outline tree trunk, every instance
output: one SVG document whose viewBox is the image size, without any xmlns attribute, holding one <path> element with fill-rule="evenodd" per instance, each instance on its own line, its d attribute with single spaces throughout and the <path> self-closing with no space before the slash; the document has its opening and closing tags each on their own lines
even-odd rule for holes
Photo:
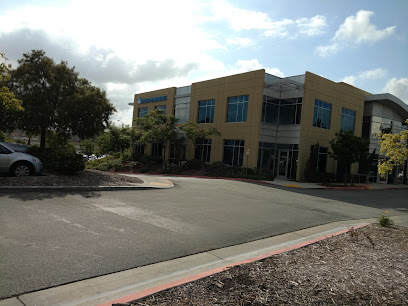
<svg viewBox="0 0 408 306">
<path fill-rule="evenodd" d="M 41 127 L 40 138 L 40 147 L 41 149 L 45 149 L 46 141 L 46 129 L 45 127 Z"/>
<path fill-rule="evenodd" d="M 163 170 L 167 169 L 166 168 L 166 164 L 165 160 L 166 150 L 164 143 L 162 147 L 162 152 L 163 166 Z"/>
</svg>

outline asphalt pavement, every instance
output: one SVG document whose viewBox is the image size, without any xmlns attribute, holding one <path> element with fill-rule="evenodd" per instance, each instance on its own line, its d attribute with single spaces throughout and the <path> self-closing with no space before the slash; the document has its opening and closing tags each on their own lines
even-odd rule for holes
<svg viewBox="0 0 408 306">
<path fill-rule="evenodd" d="M 162 190 L 63 192 L 36 192 L 0 194 L 0 243 L 1 247 L 0 280 L 0 299 L 89 278 L 229 246 L 235 245 L 336 221 L 377 217 L 388 210 L 392 216 L 408 214 L 408 190 L 360 190 L 352 191 L 291 189 L 234 181 L 171 177 L 174 188 Z"/>
</svg>

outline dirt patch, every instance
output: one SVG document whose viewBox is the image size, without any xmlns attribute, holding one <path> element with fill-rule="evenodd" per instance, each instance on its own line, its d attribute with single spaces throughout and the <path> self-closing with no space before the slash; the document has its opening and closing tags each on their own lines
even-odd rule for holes
<svg viewBox="0 0 408 306">
<path fill-rule="evenodd" d="M 112 173 L 93 170 L 84 170 L 84 171 L 71 175 L 52 174 L 44 176 L 16 177 L 0 177 L 0 186 L 132 186 L 143 183 L 143 181 L 136 177 L 132 177 L 124 176 Z"/>
<path fill-rule="evenodd" d="M 357 230 L 316 243 L 303 248 L 273 256 L 264 260 L 232 268 L 227 271 L 153 295 L 133 303 L 132 306 L 141 305 L 290 305 L 294 304 L 309 305 L 408 305 L 408 228 L 397 227 L 391 228 L 383 228 L 376 225 L 372 225 L 367 227 Z"/>
</svg>

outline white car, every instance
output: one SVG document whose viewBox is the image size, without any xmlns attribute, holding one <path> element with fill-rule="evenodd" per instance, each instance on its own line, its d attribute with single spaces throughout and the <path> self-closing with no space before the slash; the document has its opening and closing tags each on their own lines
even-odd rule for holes
<svg viewBox="0 0 408 306">
<path fill-rule="evenodd" d="M 0 141 L 0 173 L 7 174 L 20 177 L 32 175 L 37 174 L 41 174 L 43 170 L 43 165 L 39 158 L 31 155 L 13 150 L 9 144 Z"/>
</svg>

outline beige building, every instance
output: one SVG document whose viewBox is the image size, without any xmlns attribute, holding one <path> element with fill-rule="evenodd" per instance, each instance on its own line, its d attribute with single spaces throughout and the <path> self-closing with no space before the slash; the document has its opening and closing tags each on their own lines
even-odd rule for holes
<svg viewBox="0 0 408 306">
<path fill-rule="evenodd" d="M 329 143 L 340 130 L 350 130 L 357 136 L 362 136 L 363 119 L 369 123 L 369 129 L 381 128 L 372 123 L 385 119 L 393 127 L 405 128 L 402 124 L 408 116 L 408 106 L 390 94 L 374 95 L 342 82 L 334 82 L 309 72 L 298 76 L 282 78 L 266 73 L 264 69 L 200 82 L 183 87 L 173 87 L 154 91 L 135 94 L 133 118 L 142 117 L 148 112 L 158 108 L 163 109 L 166 114 L 174 114 L 181 122 L 192 121 L 206 128 L 215 127 L 222 135 L 213 137 L 204 143 L 187 145 L 185 152 L 185 160 L 202 159 L 208 162 L 222 161 L 226 164 L 253 168 L 258 167 L 263 173 L 273 173 L 278 177 L 295 180 L 303 180 L 306 162 L 314 145 L 319 143 L 319 154 L 318 171 L 332 173 L 337 173 L 337 162 L 328 156 Z M 161 150 L 159 145 L 145 146 L 142 152 L 146 154 L 160 155 Z M 352 166 L 351 173 L 358 174 L 358 164 Z M 172 158 L 175 151 L 170 150 L 168 158 Z M 202 146 L 202 150 L 196 150 L 197 145 Z M 373 175 L 377 181 L 376 168 Z M 371 148 L 377 144 L 373 142 Z"/>
</svg>

